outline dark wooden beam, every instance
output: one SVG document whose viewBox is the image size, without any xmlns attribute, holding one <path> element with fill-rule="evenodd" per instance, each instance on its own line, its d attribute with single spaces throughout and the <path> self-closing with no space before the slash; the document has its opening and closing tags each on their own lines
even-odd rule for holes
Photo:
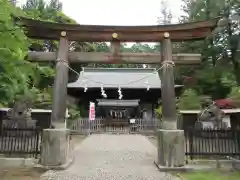
<svg viewBox="0 0 240 180">
<path fill-rule="evenodd" d="M 217 25 L 219 18 L 216 18 L 205 21 L 196 22 L 181 24 L 162 25 L 146 26 L 107 26 L 89 25 L 69 24 L 65 24 L 49 22 L 41 21 L 20 17 L 16 18 L 17 23 L 26 29 L 26 35 L 31 38 L 40 39 L 59 40 L 59 36 L 62 31 L 66 31 L 68 35 L 68 39 L 71 41 L 76 41 L 99 42 L 111 42 L 113 33 L 118 33 L 118 40 L 122 42 L 158 42 L 164 39 L 164 32 L 169 32 L 171 35 L 171 40 L 174 41 L 193 40 L 204 39 L 210 35 L 212 31 Z"/>
<path fill-rule="evenodd" d="M 156 42 L 163 39 L 164 38 L 163 34 L 165 33 L 163 32 L 130 32 L 132 33 L 126 32 L 118 32 L 119 38 L 121 42 Z M 84 32 L 72 31 L 68 31 L 69 35 L 69 40 L 71 41 L 86 42 L 110 42 L 112 39 L 112 32 Z M 209 28 L 196 28 L 198 29 L 188 30 L 183 30 L 173 31 L 171 32 L 172 36 L 171 37 L 173 42 L 185 41 L 192 40 L 200 40 L 204 39 L 210 35 L 212 30 Z M 60 30 L 48 30 L 37 28 L 32 28 L 27 31 L 26 30 L 26 35 L 30 38 L 36 39 L 40 39 L 57 40 L 56 37 L 60 32 Z M 35 33 L 38 32 L 37 34 Z"/>
<path fill-rule="evenodd" d="M 69 52 L 68 55 L 69 62 L 74 63 L 120 63 L 125 64 L 123 63 L 130 64 L 158 64 L 161 60 L 162 59 L 160 53 L 122 53 L 115 57 L 112 56 L 112 53 L 90 52 Z M 201 61 L 201 55 L 199 54 L 173 54 L 172 58 L 175 63 L 176 64 L 181 65 L 190 65 L 199 64 Z M 57 52 L 29 52 L 28 54 L 28 58 L 30 61 L 41 62 L 56 61 L 57 56 Z"/>
</svg>

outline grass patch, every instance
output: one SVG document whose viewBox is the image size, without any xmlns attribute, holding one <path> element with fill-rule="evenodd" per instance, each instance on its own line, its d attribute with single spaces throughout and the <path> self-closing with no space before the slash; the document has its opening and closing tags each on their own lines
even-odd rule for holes
<svg viewBox="0 0 240 180">
<path fill-rule="evenodd" d="M 214 171 L 216 172 L 195 172 L 183 173 L 179 173 L 180 176 L 185 180 L 240 180 L 240 172 L 220 172 Z"/>
</svg>

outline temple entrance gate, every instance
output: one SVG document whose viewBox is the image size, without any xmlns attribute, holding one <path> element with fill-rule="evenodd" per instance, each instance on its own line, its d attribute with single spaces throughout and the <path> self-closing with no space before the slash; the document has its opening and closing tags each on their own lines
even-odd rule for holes
<svg viewBox="0 0 240 180">
<path fill-rule="evenodd" d="M 57 53 L 47 52 L 30 52 L 28 57 L 37 61 L 52 60 L 56 62 L 56 73 L 54 87 L 54 91 L 52 113 L 51 121 L 55 128 L 54 130 L 46 129 L 43 136 L 43 150 L 41 162 L 44 165 L 56 166 L 60 164 L 64 164 L 67 160 L 66 152 L 68 147 L 66 138 L 68 131 L 65 126 L 65 114 L 67 103 L 67 88 L 69 63 L 78 61 L 80 63 L 129 63 L 162 64 L 161 74 L 162 112 L 162 129 L 158 131 L 159 141 L 159 152 L 158 163 L 163 166 L 182 166 L 184 163 L 184 136 L 183 131 L 177 130 L 176 115 L 175 93 L 174 86 L 174 64 L 196 64 L 200 63 L 201 56 L 198 54 L 172 54 L 172 42 L 191 40 L 200 40 L 210 36 L 212 31 L 218 24 L 219 18 L 212 19 L 206 21 L 182 24 L 151 26 L 106 26 L 84 25 L 63 24 L 39 21 L 21 17 L 16 19 L 19 24 L 26 28 L 26 33 L 29 38 L 52 40 L 59 40 L 59 49 Z M 111 53 L 79 53 L 75 52 L 69 53 L 69 41 L 96 42 L 111 42 Z M 120 53 L 120 42 L 161 42 L 161 54 L 155 53 L 144 54 L 138 53 Z M 175 149 L 173 153 L 171 149 Z M 60 158 L 52 158 L 54 157 L 62 157 Z"/>
</svg>

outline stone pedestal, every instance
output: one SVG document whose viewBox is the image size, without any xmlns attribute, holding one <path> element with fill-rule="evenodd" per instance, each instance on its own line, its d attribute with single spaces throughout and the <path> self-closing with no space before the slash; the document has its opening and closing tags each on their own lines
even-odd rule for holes
<svg viewBox="0 0 240 180">
<path fill-rule="evenodd" d="M 158 159 L 157 164 L 161 166 L 170 167 L 180 167 L 184 166 L 185 153 L 185 149 L 184 140 L 185 140 L 184 135 L 184 131 L 182 130 L 167 130 L 161 129 L 157 131 L 158 145 Z"/>
<path fill-rule="evenodd" d="M 8 128 L 25 129 L 35 129 L 36 127 L 36 125 L 37 121 L 35 120 L 16 120 L 18 121 L 14 120 L 3 120 L 2 123 L 2 128 Z M 36 132 L 28 130 L 24 131 L 8 131 L 8 129 L 5 133 L 4 131 L 5 135 L 14 137 L 23 136 L 34 136 Z"/>
<path fill-rule="evenodd" d="M 3 127 L 10 128 L 8 127 L 15 128 L 36 128 L 37 120 L 17 120 L 19 121 L 9 119 L 7 120 L 3 120 L 2 123 L 2 127 Z"/>
<path fill-rule="evenodd" d="M 71 162 L 70 153 L 70 130 L 66 129 L 44 129 L 42 137 L 42 144 L 41 151 L 40 164 L 43 166 L 53 168 L 64 166 L 69 163 L 70 160 Z"/>
</svg>

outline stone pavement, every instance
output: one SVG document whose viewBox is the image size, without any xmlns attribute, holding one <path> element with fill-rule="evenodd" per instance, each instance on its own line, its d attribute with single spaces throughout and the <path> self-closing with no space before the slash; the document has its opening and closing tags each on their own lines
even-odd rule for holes
<svg viewBox="0 0 240 180">
<path fill-rule="evenodd" d="M 156 158 L 157 154 L 157 149 L 150 142 L 145 136 L 139 135 L 122 135 L 100 134 L 92 135 L 87 138 L 80 144 L 76 147 L 75 152 L 75 156 L 74 163 L 67 169 L 63 171 L 49 171 L 42 176 L 40 180 L 178 180 L 178 178 L 174 177 L 169 174 L 163 172 L 159 172 L 153 162 Z"/>
</svg>

